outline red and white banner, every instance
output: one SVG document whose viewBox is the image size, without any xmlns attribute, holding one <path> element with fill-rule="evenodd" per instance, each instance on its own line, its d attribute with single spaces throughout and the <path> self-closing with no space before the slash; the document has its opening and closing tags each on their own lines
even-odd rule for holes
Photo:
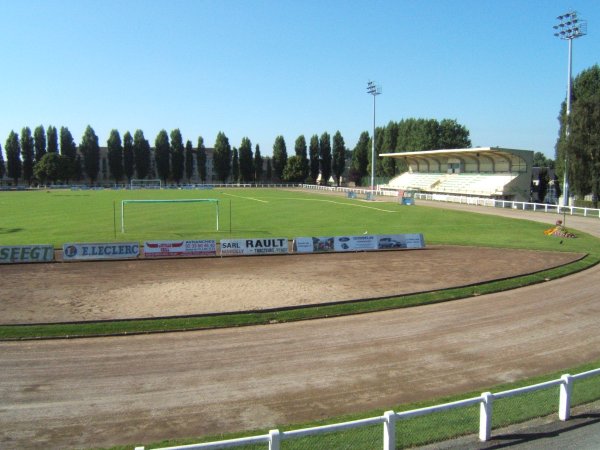
<svg viewBox="0 0 600 450">
<path fill-rule="evenodd" d="M 228 239 L 220 241 L 221 256 L 236 255 L 249 255 L 272 254 L 279 254 L 288 253 L 288 243 L 287 238 L 265 238 L 261 239 Z"/>
<path fill-rule="evenodd" d="M 144 242 L 144 256 L 147 258 L 182 257 L 191 257 L 216 256 L 216 240 L 162 240 L 160 241 L 148 241 Z"/>
</svg>

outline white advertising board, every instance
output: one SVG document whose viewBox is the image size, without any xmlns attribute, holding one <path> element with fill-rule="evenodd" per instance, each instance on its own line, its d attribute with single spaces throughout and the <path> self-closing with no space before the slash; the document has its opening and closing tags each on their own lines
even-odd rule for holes
<svg viewBox="0 0 600 450">
<path fill-rule="evenodd" d="M 377 235 L 360 235 L 358 236 L 349 236 L 335 237 L 334 244 L 334 251 L 338 252 L 351 251 L 362 251 L 377 250 L 378 246 Z"/>
<path fill-rule="evenodd" d="M 52 245 L 23 245 L 21 246 L 0 246 L 0 264 L 17 263 L 44 262 L 50 262 L 54 260 L 54 249 Z"/>
<path fill-rule="evenodd" d="M 189 257 L 212 256 L 216 255 L 216 240 L 162 240 L 160 241 L 148 241 L 144 242 L 144 255 L 146 258 L 179 257 Z"/>
<path fill-rule="evenodd" d="M 139 257 L 139 246 L 138 242 L 121 242 L 117 243 L 67 243 L 63 245 L 63 261 L 76 260 L 121 259 L 130 259 Z"/>
<path fill-rule="evenodd" d="M 249 255 L 272 254 L 279 254 L 288 253 L 288 243 L 287 238 L 262 238 L 260 239 L 228 239 L 220 241 L 220 245 L 221 255 L 225 256 L 234 255 Z"/>
<path fill-rule="evenodd" d="M 388 235 L 379 235 L 377 248 L 380 249 L 419 248 L 424 248 L 425 244 L 424 239 L 422 234 L 390 234 Z"/>
</svg>

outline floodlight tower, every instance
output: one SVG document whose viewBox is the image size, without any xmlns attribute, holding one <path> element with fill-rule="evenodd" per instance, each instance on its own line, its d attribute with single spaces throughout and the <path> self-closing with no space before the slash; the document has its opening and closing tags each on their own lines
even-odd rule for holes
<svg viewBox="0 0 600 450">
<path fill-rule="evenodd" d="M 376 115 L 376 96 L 381 94 L 381 86 L 376 85 L 374 81 L 369 81 L 367 87 L 367 93 L 373 95 L 373 128 L 372 147 L 371 170 L 371 191 L 375 192 L 374 191 L 375 181 L 375 168 L 376 164 L 375 155 L 375 148 L 376 142 L 375 138 L 376 128 L 376 123 L 375 119 Z"/>
<path fill-rule="evenodd" d="M 572 78 L 572 40 L 587 34 L 587 22 L 583 20 L 579 19 L 576 11 L 570 11 L 557 17 L 559 23 L 553 26 L 555 31 L 554 36 L 568 41 L 568 78 L 566 104 L 565 135 L 567 142 L 570 134 L 570 120 L 571 100 Z M 563 189 L 563 206 L 568 206 L 569 185 L 568 182 L 568 152 L 565 148 L 565 159 Z"/>
</svg>

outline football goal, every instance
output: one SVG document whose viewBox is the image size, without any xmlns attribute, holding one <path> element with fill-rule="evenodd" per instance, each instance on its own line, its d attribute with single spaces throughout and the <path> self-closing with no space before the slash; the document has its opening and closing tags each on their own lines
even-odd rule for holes
<svg viewBox="0 0 600 450">
<path fill-rule="evenodd" d="M 130 185 L 130 189 L 162 189 L 162 181 L 159 179 L 132 179 Z"/>
<path fill-rule="evenodd" d="M 216 225 L 216 231 L 219 231 L 219 199 L 163 199 L 159 200 L 121 200 L 121 232 L 124 233 L 125 231 L 126 211 L 126 205 L 131 204 L 159 204 L 172 203 L 176 204 L 187 203 L 211 203 L 215 205 Z"/>
</svg>

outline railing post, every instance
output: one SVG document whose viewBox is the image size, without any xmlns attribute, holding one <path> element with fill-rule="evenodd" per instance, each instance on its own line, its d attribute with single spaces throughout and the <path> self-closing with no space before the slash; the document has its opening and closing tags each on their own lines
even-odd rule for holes
<svg viewBox="0 0 600 450">
<path fill-rule="evenodd" d="M 384 429 L 383 450 L 395 450 L 395 443 L 396 441 L 395 432 L 396 416 L 394 411 L 388 411 L 384 413 L 385 422 L 384 423 Z"/>
<path fill-rule="evenodd" d="M 280 441 L 281 443 L 280 433 L 278 429 L 274 429 L 276 430 L 270 430 L 269 433 L 269 450 L 280 450 Z"/>
<path fill-rule="evenodd" d="M 573 383 L 573 379 L 571 375 L 566 374 L 561 377 L 562 382 L 560 386 L 559 405 L 559 418 L 561 421 L 565 421 L 569 420 L 570 416 L 570 410 L 571 398 Z"/>
<path fill-rule="evenodd" d="M 483 442 L 488 441 L 491 437 L 491 427 L 493 404 L 493 396 L 490 392 L 486 392 L 481 394 L 480 413 L 480 420 L 479 439 Z"/>
</svg>

